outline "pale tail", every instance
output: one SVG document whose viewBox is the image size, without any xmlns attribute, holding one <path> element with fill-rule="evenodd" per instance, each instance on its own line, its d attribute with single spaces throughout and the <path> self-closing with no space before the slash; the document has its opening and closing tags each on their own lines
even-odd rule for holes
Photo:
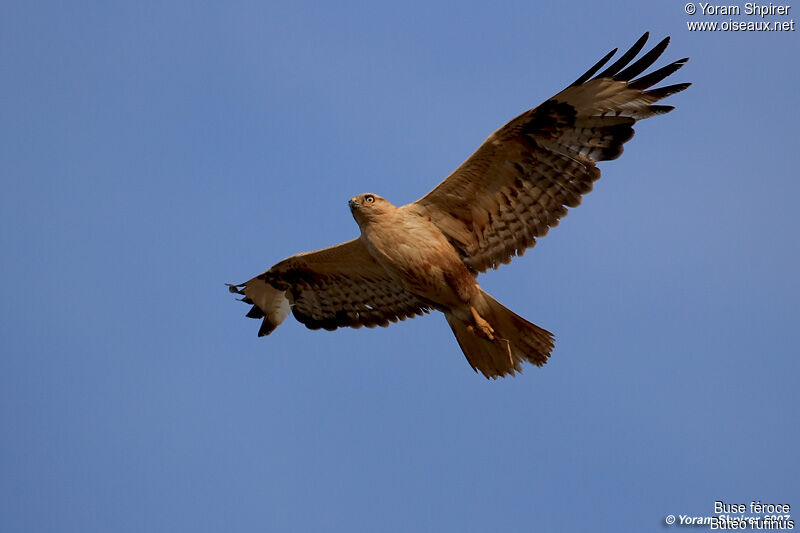
<svg viewBox="0 0 800 533">
<path fill-rule="evenodd" d="M 545 364 L 554 345 L 554 336 L 549 332 L 527 321 L 502 305 L 483 291 L 486 308 L 481 314 L 494 330 L 495 341 L 491 341 L 475 333 L 471 322 L 465 322 L 450 314 L 446 314 L 446 318 L 458 342 L 468 361 L 475 370 L 479 370 L 488 378 L 502 377 L 522 370 L 521 363 L 526 361 L 538 366 Z"/>
</svg>

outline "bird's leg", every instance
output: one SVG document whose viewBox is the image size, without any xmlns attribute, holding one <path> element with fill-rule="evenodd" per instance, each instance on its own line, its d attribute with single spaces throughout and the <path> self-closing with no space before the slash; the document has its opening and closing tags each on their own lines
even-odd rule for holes
<svg viewBox="0 0 800 533">
<path fill-rule="evenodd" d="M 494 341 L 494 330 L 487 321 L 480 316 L 474 306 L 470 305 L 470 309 L 476 328 L 474 331 L 480 336 L 486 338 L 491 341 Z"/>
<path fill-rule="evenodd" d="M 514 360 L 509 340 L 494 336 L 494 330 L 486 320 L 481 317 L 473 306 L 470 306 L 471 312 L 477 327 L 470 325 L 466 326 L 468 330 L 477 335 L 486 338 L 491 341 L 499 340 L 500 341 L 505 342 L 510 366 L 514 368 Z"/>
</svg>

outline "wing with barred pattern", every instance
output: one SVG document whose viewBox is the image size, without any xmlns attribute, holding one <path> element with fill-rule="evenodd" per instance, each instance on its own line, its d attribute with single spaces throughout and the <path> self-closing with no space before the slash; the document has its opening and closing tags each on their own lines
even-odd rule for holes
<svg viewBox="0 0 800 533">
<path fill-rule="evenodd" d="M 265 272 L 242 284 L 229 285 L 230 291 L 243 295 L 242 301 L 253 306 L 246 316 L 263 320 L 258 336 L 268 335 L 283 321 L 291 310 L 296 319 L 311 329 L 335 330 L 340 327 L 386 327 L 391 323 L 427 313 L 430 308 L 426 302 L 399 286 L 369 254 L 361 240 L 357 238 L 325 249 L 298 254 L 280 262 Z"/>
<path fill-rule="evenodd" d="M 492 134 L 477 151 L 432 191 L 416 202 L 448 237 L 472 272 L 482 272 L 506 263 L 532 246 L 566 215 L 568 207 L 576 207 L 601 174 L 595 162 L 614 159 L 621 155 L 624 143 L 631 139 L 635 121 L 671 111 L 672 106 L 654 105 L 661 99 L 685 89 L 691 84 L 685 83 L 650 89 L 682 66 L 689 58 L 681 59 L 641 77 L 635 78 L 652 65 L 668 46 L 668 37 L 636 61 L 628 65 L 643 47 L 649 36 L 646 32 L 632 48 L 597 76 L 592 77 L 617 51 L 612 51 L 571 85 L 539 106 L 522 114 Z"/>
</svg>

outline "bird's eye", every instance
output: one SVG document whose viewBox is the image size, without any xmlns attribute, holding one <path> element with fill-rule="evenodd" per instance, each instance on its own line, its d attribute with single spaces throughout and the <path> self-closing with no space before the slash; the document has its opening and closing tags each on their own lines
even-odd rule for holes
<svg viewBox="0 0 800 533">
<path fill-rule="evenodd" d="M 370 195 L 368 195 L 365 197 L 365 201 L 368 203 L 373 203 L 375 199 L 374 196 Z"/>
</svg>

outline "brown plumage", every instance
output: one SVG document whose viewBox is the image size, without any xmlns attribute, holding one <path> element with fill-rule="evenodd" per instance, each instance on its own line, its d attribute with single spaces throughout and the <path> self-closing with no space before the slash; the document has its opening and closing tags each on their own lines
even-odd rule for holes
<svg viewBox="0 0 800 533">
<path fill-rule="evenodd" d="M 567 214 L 567 208 L 577 206 L 601 174 L 595 162 L 617 158 L 632 135 L 634 122 L 674 109 L 655 103 L 690 86 L 686 83 L 649 89 L 680 68 L 688 59 L 684 58 L 636 79 L 666 50 L 669 37 L 631 64 L 649 37 L 646 32 L 629 51 L 595 77 L 616 51 L 611 52 L 568 87 L 539 106 L 520 115 L 488 137 L 478 150 L 433 190 L 416 202 L 398 208 L 376 194 L 362 194 L 350 200 L 351 211 L 362 233 L 359 238 L 318 251 L 294 255 L 243 284 L 229 286 L 231 291 L 244 295 L 243 302 L 254 305 L 247 317 L 263 319 L 259 335 L 269 335 L 290 312 L 308 328 L 375 327 L 423 314 L 434 308 L 443 312 L 471 366 L 491 378 L 519 372 L 524 360 L 541 367 L 547 360 L 553 347 L 553 335 L 518 316 L 483 291 L 476 281 L 477 274 L 506 263 L 532 246 Z"/>
</svg>

